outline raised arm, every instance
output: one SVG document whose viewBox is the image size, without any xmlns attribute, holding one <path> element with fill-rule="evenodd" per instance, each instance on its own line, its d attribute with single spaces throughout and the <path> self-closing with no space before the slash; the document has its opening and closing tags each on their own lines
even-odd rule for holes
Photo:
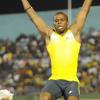
<svg viewBox="0 0 100 100">
<path fill-rule="evenodd" d="M 52 29 L 51 29 L 47 26 L 43 20 L 44 19 L 42 19 L 38 16 L 36 12 L 32 7 L 28 1 L 29 0 L 22 0 L 22 2 L 24 9 L 32 21 L 35 26 L 36 26 L 40 33 L 44 36 L 50 35 L 51 32 L 52 34 Z"/>
<path fill-rule="evenodd" d="M 80 35 L 80 31 L 81 32 L 87 17 L 88 13 L 90 9 L 90 7 L 92 3 L 93 0 L 84 0 L 84 1 L 83 5 L 76 18 L 74 22 L 70 27 L 70 29 L 76 37 L 76 35 Z"/>
</svg>

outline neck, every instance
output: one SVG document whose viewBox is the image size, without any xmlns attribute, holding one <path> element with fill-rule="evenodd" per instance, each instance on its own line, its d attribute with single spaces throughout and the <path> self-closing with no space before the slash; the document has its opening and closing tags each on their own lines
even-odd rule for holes
<svg viewBox="0 0 100 100">
<path fill-rule="evenodd" d="M 62 32 L 56 32 L 60 35 L 64 35 L 66 33 L 68 29 Z"/>
</svg>

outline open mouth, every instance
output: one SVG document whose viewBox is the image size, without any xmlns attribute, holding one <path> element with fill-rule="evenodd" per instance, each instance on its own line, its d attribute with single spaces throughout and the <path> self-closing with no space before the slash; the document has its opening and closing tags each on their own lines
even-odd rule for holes
<svg viewBox="0 0 100 100">
<path fill-rule="evenodd" d="M 62 29 L 64 27 L 59 26 L 58 29 Z"/>
</svg>

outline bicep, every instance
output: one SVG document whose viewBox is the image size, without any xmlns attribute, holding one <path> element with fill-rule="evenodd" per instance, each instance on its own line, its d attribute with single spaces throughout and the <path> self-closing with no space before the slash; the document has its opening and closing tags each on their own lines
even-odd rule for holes
<svg viewBox="0 0 100 100">
<path fill-rule="evenodd" d="M 83 28 L 85 23 L 86 17 L 84 14 L 85 13 L 82 14 L 76 18 L 76 19 L 73 23 L 69 28 L 75 35 L 80 34 Z"/>
<path fill-rule="evenodd" d="M 51 32 L 48 32 L 51 30 L 42 18 L 37 15 L 37 14 L 32 11 L 34 10 L 28 10 L 27 13 L 30 18 L 32 22 L 36 27 L 39 32 L 43 35 L 46 35 Z"/>
</svg>

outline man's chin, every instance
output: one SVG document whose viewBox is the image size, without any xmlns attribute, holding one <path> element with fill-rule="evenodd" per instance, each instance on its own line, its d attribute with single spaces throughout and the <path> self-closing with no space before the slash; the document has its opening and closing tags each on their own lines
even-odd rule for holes
<svg viewBox="0 0 100 100">
<path fill-rule="evenodd" d="M 64 32 L 64 30 L 57 30 L 57 31 L 59 34 L 63 34 Z"/>
</svg>

